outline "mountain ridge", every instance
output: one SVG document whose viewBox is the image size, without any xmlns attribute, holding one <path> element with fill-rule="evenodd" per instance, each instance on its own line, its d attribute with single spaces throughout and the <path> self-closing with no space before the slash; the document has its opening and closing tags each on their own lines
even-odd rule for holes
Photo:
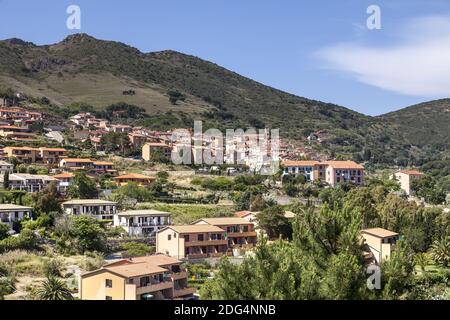
<svg viewBox="0 0 450 320">
<path fill-rule="evenodd" d="M 74 34 L 57 43 L 49 45 L 35 45 L 20 39 L 0 40 L 0 86 L 8 86 L 30 95 L 40 97 L 44 96 L 60 108 L 76 102 L 88 103 L 100 110 L 108 105 L 121 101 L 143 107 L 150 116 L 163 117 L 168 113 L 189 124 L 194 118 L 204 120 L 208 127 L 228 128 L 250 126 L 280 128 L 282 136 L 293 141 L 303 140 L 312 132 L 320 130 L 329 132 L 329 138 L 318 148 L 358 159 L 392 163 L 401 158 L 413 163 L 424 157 L 429 157 L 436 143 L 445 149 L 450 137 L 449 129 L 445 127 L 445 121 L 450 120 L 450 116 L 445 113 L 440 117 L 426 104 L 442 106 L 438 110 L 450 104 L 450 99 L 422 104 L 418 111 L 410 107 L 375 117 L 366 115 L 338 105 L 305 98 L 270 87 L 222 67 L 212 62 L 190 55 L 171 50 L 143 53 L 138 49 L 119 42 L 97 39 L 86 34 Z M 414 114 L 426 109 L 425 115 L 434 123 L 438 119 L 439 127 L 429 128 L 423 127 L 414 134 Z M 429 135 L 442 129 L 427 145 L 421 137 Z M 364 156 L 368 148 L 372 150 L 370 159 Z M 122 95 L 127 90 L 135 91 L 134 95 Z M 169 96 L 179 94 L 177 101 Z M 418 139 L 410 139 L 407 135 L 415 135 Z"/>
</svg>

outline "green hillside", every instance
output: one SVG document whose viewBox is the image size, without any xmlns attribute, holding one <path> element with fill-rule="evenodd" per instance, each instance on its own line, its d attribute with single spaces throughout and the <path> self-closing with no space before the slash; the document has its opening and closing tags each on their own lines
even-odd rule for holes
<svg viewBox="0 0 450 320">
<path fill-rule="evenodd" d="M 248 126 L 280 128 L 282 137 L 297 141 L 304 140 L 309 133 L 316 130 L 327 130 L 329 137 L 322 147 L 328 151 L 361 160 L 371 160 L 375 162 L 394 163 L 397 158 L 418 161 L 438 145 L 448 143 L 450 136 L 449 122 L 450 112 L 445 112 L 446 99 L 438 105 L 440 112 L 430 105 L 417 106 L 380 117 L 370 117 L 339 106 L 303 98 L 271 88 L 214 64 L 195 57 L 172 51 L 145 53 L 122 43 L 98 40 L 85 34 L 75 34 L 54 45 L 39 46 L 16 39 L 0 41 L 0 86 L 9 87 L 35 97 L 46 97 L 56 106 L 61 108 L 75 102 L 85 102 L 100 110 L 111 104 L 123 101 L 144 108 L 148 114 L 171 126 L 177 126 L 181 123 L 191 124 L 193 119 L 204 119 L 208 126 L 215 126 L 222 129 Z M 414 113 L 424 117 L 422 125 L 414 125 Z M 139 123 L 151 126 L 153 119 Z M 134 95 L 123 95 L 126 90 L 132 90 Z M 169 98 L 173 95 L 179 96 L 176 102 Z M 169 121 L 165 117 L 175 117 L 178 121 Z M 420 138 L 433 135 L 432 141 Z"/>
</svg>

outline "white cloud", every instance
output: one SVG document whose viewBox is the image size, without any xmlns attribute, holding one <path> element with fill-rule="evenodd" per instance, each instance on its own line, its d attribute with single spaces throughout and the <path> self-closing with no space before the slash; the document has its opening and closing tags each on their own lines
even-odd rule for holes
<svg viewBox="0 0 450 320">
<path fill-rule="evenodd" d="M 317 52 L 317 56 L 326 62 L 326 68 L 345 72 L 350 74 L 360 82 L 399 93 L 414 96 L 450 96 L 450 16 L 429 16 L 410 20 L 398 29 L 394 35 L 398 38 L 395 45 L 388 46 L 364 45 L 356 43 L 343 43 L 324 48 Z"/>
</svg>

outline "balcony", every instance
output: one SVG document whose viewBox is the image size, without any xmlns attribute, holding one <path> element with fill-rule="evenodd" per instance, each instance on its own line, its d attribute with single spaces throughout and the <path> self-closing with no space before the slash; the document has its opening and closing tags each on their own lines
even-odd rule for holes
<svg viewBox="0 0 450 320">
<path fill-rule="evenodd" d="M 172 273 L 171 277 L 172 281 L 183 279 L 187 278 L 187 273 L 186 271 L 182 271 L 177 273 Z"/>
<path fill-rule="evenodd" d="M 173 298 L 190 295 L 194 294 L 196 291 L 196 289 L 191 287 L 187 287 L 185 288 L 174 290 Z"/>
<path fill-rule="evenodd" d="M 209 257 L 207 256 L 209 255 L 205 253 L 205 254 L 198 253 L 196 254 L 189 254 L 185 256 L 189 259 L 201 259 Z"/>
<path fill-rule="evenodd" d="M 185 241 L 185 247 L 202 246 L 222 245 L 227 245 L 228 241 L 226 240 L 207 240 L 203 241 Z"/>
<path fill-rule="evenodd" d="M 254 231 L 250 231 L 246 232 L 232 232 L 228 233 L 228 238 L 235 237 L 257 237 L 257 233 Z"/>
<path fill-rule="evenodd" d="M 150 282 L 148 285 L 144 286 L 137 287 L 136 292 L 136 294 L 140 295 L 141 294 L 153 292 L 172 288 L 173 284 L 173 282 L 171 281 L 165 281 L 167 282 L 162 282 L 151 284 Z"/>
</svg>

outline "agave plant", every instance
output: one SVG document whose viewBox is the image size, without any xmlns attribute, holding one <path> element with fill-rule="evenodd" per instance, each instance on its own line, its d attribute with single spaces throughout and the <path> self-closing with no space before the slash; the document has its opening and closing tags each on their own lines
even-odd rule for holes
<svg viewBox="0 0 450 320">
<path fill-rule="evenodd" d="M 73 297 L 69 289 L 65 283 L 61 280 L 53 276 L 49 276 L 46 280 L 42 281 L 40 285 L 35 292 L 37 299 L 42 300 L 73 300 Z"/>
</svg>

